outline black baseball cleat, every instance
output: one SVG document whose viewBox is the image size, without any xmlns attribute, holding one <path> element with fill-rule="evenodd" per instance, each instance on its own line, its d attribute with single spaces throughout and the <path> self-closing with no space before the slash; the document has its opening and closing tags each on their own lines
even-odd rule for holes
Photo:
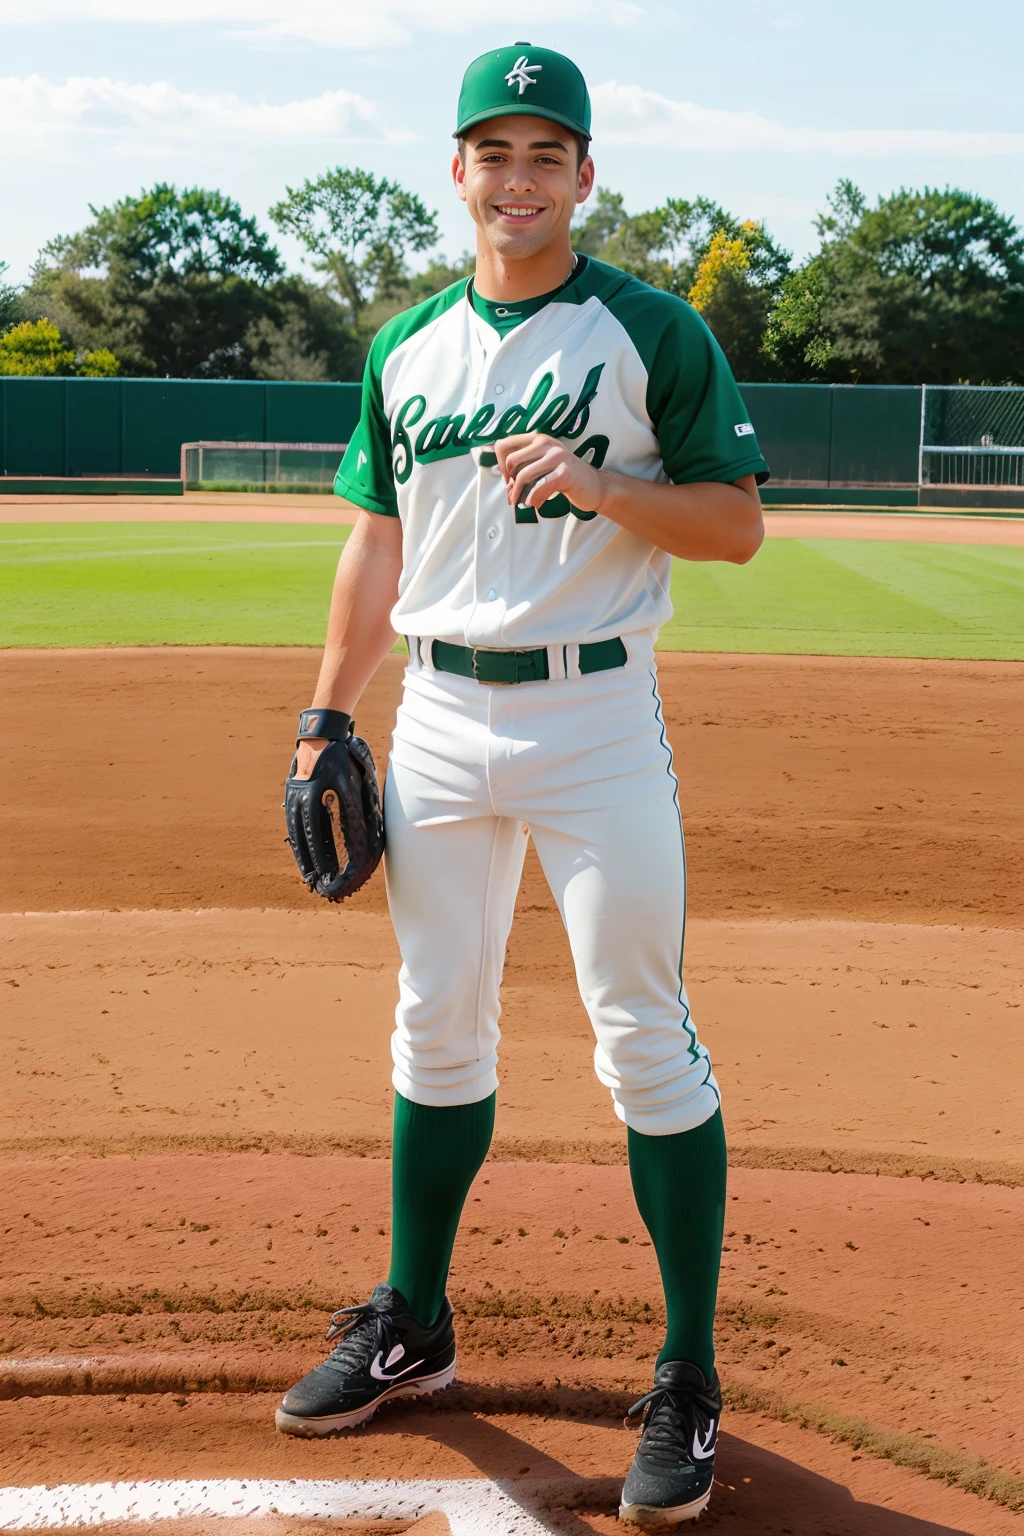
<svg viewBox="0 0 1024 1536">
<path fill-rule="evenodd" d="M 713 1481 L 714 1455 L 721 1413 L 721 1389 L 716 1371 L 709 1382 L 697 1365 L 683 1361 L 667 1361 L 655 1369 L 654 1389 L 632 1406 L 625 1422 L 630 1428 L 640 1416 L 642 1436 L 623 1489 L 619 1513 L 620 1520 L 652 1527 L 673 1525 L 698 1517 L 708 1505 Z"/>
<path fill-rule="evenodd" d="M 454 1379 L 456 1352 L 451 1306 L 446 1298 L 438 1320 L 428 1329 L 413 1319 L 402 1293 L 385 1284 L 376 1285 L 368 1303 L 334 1312 L 326 1337 L 328 1342 L 338 1341 L 328 1357 L 287 1392 L 275 1416 L 278 1430 L 301 1437 L 329 1436 L 369 1420 L 383 1402 L 397 1397 L 422 1395 L 445 1389 Z"/>
</svg>

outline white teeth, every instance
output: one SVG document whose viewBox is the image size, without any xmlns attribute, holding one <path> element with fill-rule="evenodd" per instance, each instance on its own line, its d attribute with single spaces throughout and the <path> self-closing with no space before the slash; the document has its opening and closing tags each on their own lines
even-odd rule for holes
<svg viewBox="0 0 1024 1536">
<path fill-rule="evenodd" d="M 539 211 L 538 209 L 528 208 L 499 207 L 498 211 L 504 216 L 519 217 L 525 217 L 530 216 Z"/>
</svg>

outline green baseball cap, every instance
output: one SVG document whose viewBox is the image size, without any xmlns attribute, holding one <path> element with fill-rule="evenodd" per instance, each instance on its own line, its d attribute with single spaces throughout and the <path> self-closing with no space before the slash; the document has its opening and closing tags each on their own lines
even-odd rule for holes
<svg viewBox="0 0 1024 1536">
<path fill-rule="evenodd" d="M 458 124 L 453 137 L 459 137 L 475 124 L 492 117 L 514 114 L 538 116 L 552 120 L 580 135 L 590 138 L 591 104 L 585 80 L 577 66 L 561 53 L 519 42 L 511 46 L 488 52 L 472 62 L 465 71 L 458 103 Z"/>
</svg>

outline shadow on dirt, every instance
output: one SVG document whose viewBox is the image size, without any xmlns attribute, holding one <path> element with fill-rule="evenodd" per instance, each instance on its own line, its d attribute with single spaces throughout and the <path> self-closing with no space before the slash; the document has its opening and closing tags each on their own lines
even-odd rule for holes
<svg viewBox="0 0 1024 1536">
<path fill-rule="evenodd" d="M 733 1433 L 721 1436 L 712 1504 L 700 1524 L 701 1534 L 721 1528 L 734 1536 L 968 1536 L 959 1526 L 938 1523 L 856 1498 L 841 1482 L 819 1475 L 782 1456 L 756 1446 Z M 596 1524 L 582 1514 L 604 1516 L 597 1529 L 613 1529 L 622 1477 L 629 1467 L 614 1468 L 615 1477 L 579 1477 L 554 1456 L 519 1438 L 512 1429 L 464 1415 L 430 1415 L 430 1433 L 441 1443 L 467 1458 L 483 1475 L 492 1480 L 525 1511 L 562 1536 L 593 1536 Z"/>
</svg>

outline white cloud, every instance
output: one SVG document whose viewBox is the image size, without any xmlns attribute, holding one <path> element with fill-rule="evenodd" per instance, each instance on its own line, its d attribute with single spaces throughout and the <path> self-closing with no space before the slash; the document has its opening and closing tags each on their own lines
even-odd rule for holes
<svg viewBox="0 0 1024 1536">
<path fill-rule="evenodd" d="M 593 91 L 595 137 L 597 142 L 671 147 L 676 149 L 727 152 L 816 153 L 874 157 L 933 155 L 967 159 L 1024 154 L 1024 133 L 929 129 L 851 129 L 831 130 L 814 127 L 790 128 L 756 113 L 710 109 L 691 102 L 672 100 L 642 88 L 609 81 Z"/>
<path fill-rule="evenodd" d="M 77 77 L 58 85 L 40 76 L 0 78 L 0 137 L 7 141 L 47 143 L 78 153 L 98 139 L 113 141 L 118 151 L 128 154 L 159 141 L 191 143 L 237 141 L 295 142 L 300 140 L 412 142 L 417 136 L 386 125 L 375 103 L 342 88 L 282 104 L 249 102 L 229 93 L 200 94 L 181 90 L 165 82 L 133 84 L 104 77 Z"/>
<path fill-rule="evenodd" d="M 378 0 L 372 5 L 360 0 L 144 0 L 34 0 L 30 7 L 24 0 L 0 0 L 0 24 L 112 21 L 138 25 L 218 24 L 251 39 L 278 42 L 295 41 L 355 49 L 410 44 L 414 29 L 458 33 L 479 27 L 480 16 L 460 0 L 434 0 L 427 6 L 420 0 Z M 593 24 L 629 25 L 645 13 L 631 0 L 517 0 L 514 29 L 520 34 L 533 23 L 574 22 Z"/>
</svg>

